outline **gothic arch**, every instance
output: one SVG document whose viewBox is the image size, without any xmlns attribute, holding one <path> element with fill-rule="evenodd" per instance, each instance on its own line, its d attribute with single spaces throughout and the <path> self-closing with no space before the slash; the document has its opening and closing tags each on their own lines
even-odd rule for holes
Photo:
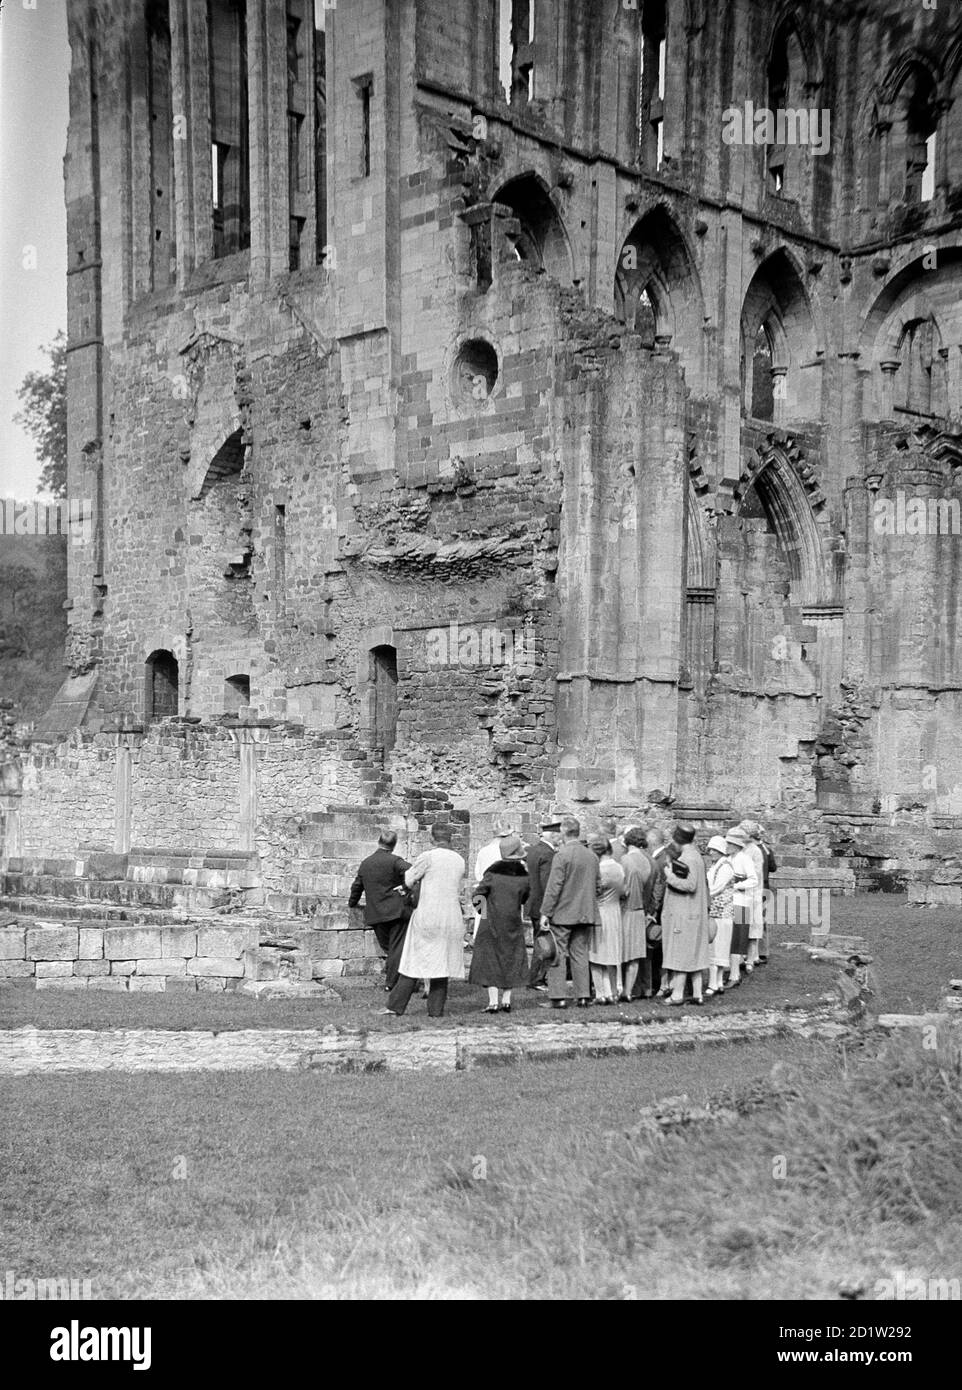
<svg viewBox="0 0 962 1390">
<path fill-rule="evenodd" d="M 930 401 L 921 413 L 942 416 L 959 407 L 959 401 L 949 399 L 949 362 L 962 340 L 962 247 L 937 247 L 901 266 L 885 284 L 865 316 L 859 340 L 860 355 L 868 372 L 862 415 L 868 419 L 891 419 L 897 405 L 908 406 L 904 389 L 903 360 L 907 332 L 920 323 L 931 323 L 931 349 L 937 355 L 925 369 L 934 371 Z"/>
<path fill-rule="evenodd" d="M 742 515 L 751 494 L 756 496 L 769 526 L 787 563 L 794 591 L 793 597 L 803 603 L 815 603 L 822 597 L 825 584 L 822 541 L 815 510 L 824 506 L 825 499 L 811 470 L 805 465 L 799 450 L 769 441 L 763 449 L 756 452 L 734 491 L 734 515 Z"/>
<path fill-rule="evenodd" d="M 779 8 L 773 17 L 767 55 L 766 70 L 770 70 L 778 45 L 788 29 L 793 31 L 798 41 L 805 64 L 805 86 L 808 92 L 814 92 L 822 85 L 824 72 L 821 47 L 809 18 L 809 6 L 791 0 Z"/>
<path fill-rule="evenodd" d="M 819 409 L 817 373 L 802 370 L 816 360 L 817 341 L 811 305 L 798 264 L 786 248 L 780 248 L 767 257 L 753 275 L 744 298 L 741 320 L 743 375 L 743 414 L 751 415 L 751 364 L 759 331 L 764 326 L 771 336 L 776 401 L 773 418 L 777 421 L 816 418 Z"/>
<path fill-rule="evenodd" d="M 565 284 L 572 284 L 576 278 L 573 251 L 566 227 L 545 179 L 534 170 L 526 170 L 512 176 L 497 189 L 491 201 L 510 208 L 519 226 L 517 231 L 507 235 L 518 260 L 536 272 L 543 272 Z"/>
<path fill-rule="evenodd" d="M 654 334 L 667 340 L 685 368 L 688 385 L 695 393 L 703 386 L 702 345 L 704 314 L 702 290 L 695 263 L 684 237 L 669 210 L 659 202 L 635 221 L 624 240 L 617 261 L 613 291 L 615 317 L 635 331 L 640 330 L 639 311 L 647 294 L 654 320 Z"/>
</svg>

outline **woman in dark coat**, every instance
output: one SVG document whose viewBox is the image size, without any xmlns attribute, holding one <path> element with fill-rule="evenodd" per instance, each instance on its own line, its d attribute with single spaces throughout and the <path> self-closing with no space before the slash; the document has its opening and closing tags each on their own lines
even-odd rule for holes
<svg viewBox="0 0 962 1390">
<path fill-rule="evenodd" d="M 518 836 L 507 836 L 501 840 L 501 860 L 490 865 L 474 892 L 475 906 L 486 900 L 486 916 L 481 920 L 475 940 L 469 980 L 488 989 L 488 1003 L 483 1013 L 510 1012 L 512 986 L 523 984 L 529 972 L 521 911 L 530 891 L 522 843 Z"/>
</svg>

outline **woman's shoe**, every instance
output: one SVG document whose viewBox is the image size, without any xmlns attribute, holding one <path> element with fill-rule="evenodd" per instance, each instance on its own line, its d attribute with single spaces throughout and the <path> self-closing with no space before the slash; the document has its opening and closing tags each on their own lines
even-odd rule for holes
<svg viewBox="0 0 962 1390">
<path fill-rule="evenodd" d="M 500 1012 L 511 1014 L 511 1003 L 502 1003 L 500 1006 Z"/>
<path fill-rule="evenodd" d="M 480 1012 L 487 1014 L 496 1014 L 500 1011 L 498 1005 L 492 1006 L 489 1005 L 482 1008 Z"/>
<path fill-rule="evenodd" d="M 665 1001 L 668 1007 L 682 1007 L 686 1003 L 684 999 L 669 998 Z"/>
<path fill-rule="evenodd" d="M 692 997 L 688 1002 L 693 1005 L 698 1007 L 704 1006 L 705 1002 L 706 1002 L 704 997 Z"/>
<path fill-rule="evenodd" d="M 579 998 L 577 1001 L 577 1007 L 582 1008 L 587 1008 L 592 1004 L 590 998 Z"/>
</svg>

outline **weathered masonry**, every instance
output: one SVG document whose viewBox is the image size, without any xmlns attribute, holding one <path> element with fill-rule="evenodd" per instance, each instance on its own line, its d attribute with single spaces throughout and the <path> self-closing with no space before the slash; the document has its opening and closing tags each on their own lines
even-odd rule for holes
<svg viewBox="0 0 962 1390">
<path fill-rule="evenodd" d="M 547 806 L 635 811 L 656 787 L 705 824 L 753 811 L 777 831 L 786 863 L 835 863 L 877 882 L 916 879 L 920 896 L 962 903 L 962 647 L 960 636 L 962 405 L 962 18 L 951 4 L 665 0 L 158 0 L 68 0 L 72 54 L 68 156 L 70 495 L 96 498 L 92 543 L 71 548 L 68 681 L 41 729 L 7 734 L 2 850 L 14 875 L 113 853 L 117 885 L 206 856 L 240 855 L 249 884 L 220 886 L 290 912 L 331 911 L 345 871 L 381 813 L 410 835 L 439 814 L 454 820 L 461 845 L 485 835 L 498 805 L 525 826 Z"/>
</svg>

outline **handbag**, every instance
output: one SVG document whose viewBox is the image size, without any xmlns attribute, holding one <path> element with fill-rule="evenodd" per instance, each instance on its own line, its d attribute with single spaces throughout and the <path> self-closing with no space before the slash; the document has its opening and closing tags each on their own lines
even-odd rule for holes
<svg viewBox="0 0 962 1390">
<path fill-rule="evenodd" d="M 648 942 L 656 943 L 662 940 L 662 928 L 660 923 L 653 918 L 649 918 L 646 929 L 646 938 Z"/>
<path fill-rule="evenodd" d="M 558 958 L 558 945 L 553 933 L 550 929 L 541 928 L 535 934 L 533 944 L 534 953 L 545 965 L 552 965 Z"/>
</svg>

